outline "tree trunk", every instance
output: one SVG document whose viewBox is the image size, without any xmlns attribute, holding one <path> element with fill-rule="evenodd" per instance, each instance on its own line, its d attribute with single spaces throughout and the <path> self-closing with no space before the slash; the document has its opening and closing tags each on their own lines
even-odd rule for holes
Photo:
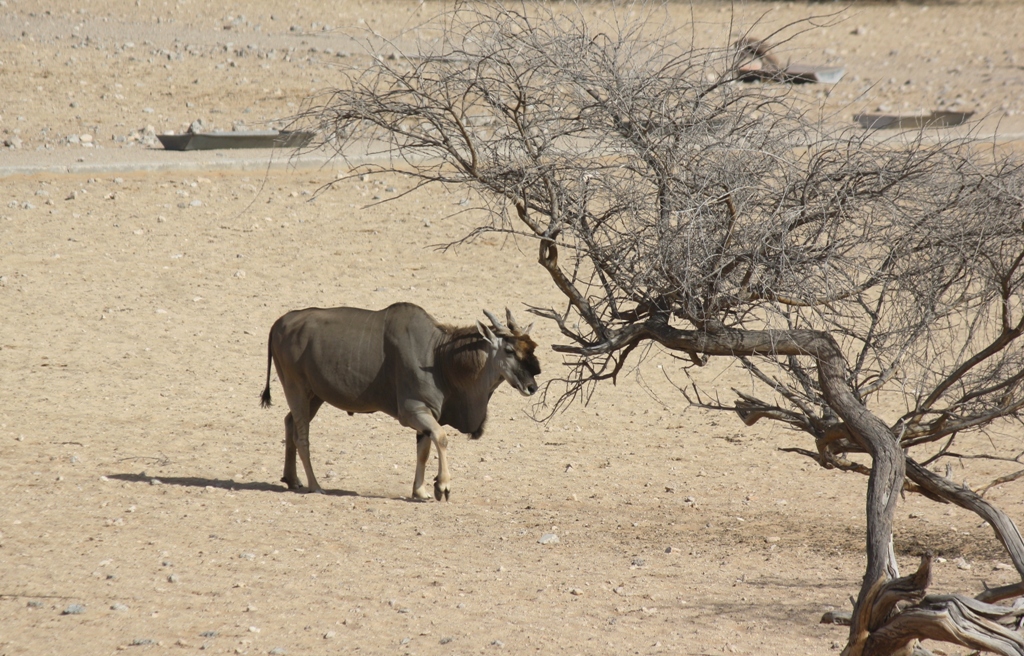
<svg viewBox="0 0 1024 656">
<path fill-rule="evenodd" d="M 905 476 L 905 457 L 895 437 L 884 422 L 872 413 L 860 402 L 846 383 L 846 362 L 834 341 L 829 338 L 828 343 L 819 350 L 818 359 L 819 382 L 829 406 L 846 422 L 854 438 L 863 445 L 872 458 L 872 468 L 869 476 L 866 503 L 867 533 L 867 565 L 856 606 L 858 608 L 865 604 L 869 593 L 876 581 L 888 579 L 890 570 L 889 560 L 894 516 L 899 493 Z M 857 656 L 856 646 L 867 627 L 859 626 L 856 612 L 850 630 L 850 641 L 844 655 Z"/>
</svg>

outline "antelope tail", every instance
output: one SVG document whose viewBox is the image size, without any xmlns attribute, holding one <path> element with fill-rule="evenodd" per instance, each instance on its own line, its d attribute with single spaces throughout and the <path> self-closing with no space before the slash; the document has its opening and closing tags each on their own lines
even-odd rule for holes
<svg viewBox="0 0 1024 656">
<path fill-rule="evenodd" d="M 268 338 L 268 353 L 267 376 L 266 385 L 261 396 L 261 407 L 266 408 L 272 406 L 271 397 L 270 383 L 271 369 L 273 360 L 272 343 Z"/>
</svg>

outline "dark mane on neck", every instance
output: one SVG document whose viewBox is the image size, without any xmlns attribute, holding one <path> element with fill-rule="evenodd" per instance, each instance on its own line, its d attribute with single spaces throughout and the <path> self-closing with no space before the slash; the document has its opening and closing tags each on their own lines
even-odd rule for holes
<svg viewBox="0 0 1024 656">
<path fill-rule="evenodd" d="M 478 332 L 476 326 L 462 327 L 456 327 L 441 325 L 440 329 L 447 335 L 438 347 L 438 353 L 444 377 L 450 384 L 459 385 L 472 381 L 479 374 L 486 364 L 486 341 Z"/>
</svg>

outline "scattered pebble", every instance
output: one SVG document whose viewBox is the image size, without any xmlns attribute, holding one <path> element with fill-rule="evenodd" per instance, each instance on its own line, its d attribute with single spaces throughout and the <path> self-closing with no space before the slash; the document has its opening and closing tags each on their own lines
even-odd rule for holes
<svg viewBox="0 0 1024 656">
<path fill-rule="evenodd" d="M 287 651 L 283 648 L 279 647 L 275 647 L 268 652 L 272 656 L 283 656 L 287 654 Z"/>
<path fill-rule="evenodd" d="M 209 638 L 217 637 L 220 634 L 216 631 L 204 631 L 199 634 L 200 637 Z"/>
<path fill-rule="evenodd" d="M 127 605 L 120 603 L 115 603 L 110 606 L 110 610 L 119 611 L 126 611 L 130 609 Z"/>
<path fill-rule="evenodd" d="M 41 608 L 44 606 L 43 602 L 39 601 L 29 601 L 28 603 L 27 601 L 27 606 L 31 608 Z"/>
<path fill-rule="evenodd" d="M 538 542 L 543 545 L 556 544 L 560 542 L 559 538 L 556 534 L 552 533 L 547 533 L 542 535 Z"/>
<path fill-rule="evenodd" d="M 83 614 L 86 610 L 84 605 L 78 604 L 71 604 L 62 611 L 62 615 L 72 615 Z"/>
<path fill-rule="evenodd" d="M 130 646 L 140 646 L 156 644 L 154 640 L 147 638 L 136 638 L 131 641 Z"/>
</svg>

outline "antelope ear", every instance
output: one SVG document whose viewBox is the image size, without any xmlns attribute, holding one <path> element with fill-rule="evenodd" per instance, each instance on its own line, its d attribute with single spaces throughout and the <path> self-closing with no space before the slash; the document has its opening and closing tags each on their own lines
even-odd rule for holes
<svg viewBox="0 0 1024 656">
<path fill-rule="evenodd" d="M 478 320 L 476 322 L 476 326 L 478 333 L 492 344 L 494 344 L 499 340 L 495 335 L 488 327 Z"/>
</svg>

